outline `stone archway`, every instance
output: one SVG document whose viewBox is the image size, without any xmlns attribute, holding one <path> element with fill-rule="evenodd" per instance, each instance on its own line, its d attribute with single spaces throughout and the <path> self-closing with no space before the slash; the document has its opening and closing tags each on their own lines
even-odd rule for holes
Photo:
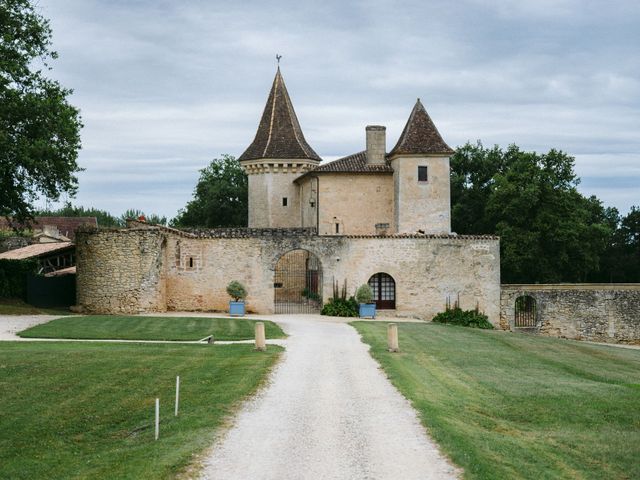
<svg viewBox="0 0 640 480">
<path fill-rule="evenodd" d="M 322 307 L 322 265 L 317 256 L 307 250 L 295 249 L 284 254 L 278 259 L 274 273 L 274 313 L 319 313 Z"/>
</svg>

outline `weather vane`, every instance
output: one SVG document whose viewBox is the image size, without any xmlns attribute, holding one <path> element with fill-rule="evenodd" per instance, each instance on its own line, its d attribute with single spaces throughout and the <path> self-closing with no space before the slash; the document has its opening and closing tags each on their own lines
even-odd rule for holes
<svg viewBox="0 0 640 480">
<path fill-rule="evenodd" d="M 282 57 L 282 55 L 276 54 L 276 59 L 279 67 L 279 65 L 280 61 Z"/>
</svg>

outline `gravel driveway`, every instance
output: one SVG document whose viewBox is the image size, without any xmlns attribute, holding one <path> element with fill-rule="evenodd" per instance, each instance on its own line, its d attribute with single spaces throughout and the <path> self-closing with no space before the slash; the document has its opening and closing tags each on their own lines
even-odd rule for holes
<svg viewBox="0 0 640 480">
<path fill-rule="evenodd" d="M 0 341 L 27 341 L 30 339 L 24 339 L 16 335 L 16 333 L 38 324 L 47 322 L 56 318 L 60 318 L 61 315 L 0 315 Z"/>
<path fill-rule="evenodd" d="M 289 335 L 285 356 L 272 375 L 270 385 L 260 394 L 245 405 L 227 434 L 213 447 L 205 460 L 202 479 L 444 479 L 457 478 L 460 472 L 443 457 L 420 423 L 414 410 L 388 381 L 353 328 L 343 323 L 319 320 L 317 316 L 281 317 L 276 319 Z"/>
</svg>

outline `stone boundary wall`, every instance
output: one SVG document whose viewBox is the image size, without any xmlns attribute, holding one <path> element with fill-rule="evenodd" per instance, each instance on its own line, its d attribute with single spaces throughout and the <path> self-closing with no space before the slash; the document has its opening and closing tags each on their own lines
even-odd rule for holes
<svg viewBox="0 0 640 480">
<path fill-rule="evenodd" d="M 137 229 L 115 230 L 84 229 L 76 232 L 76 269 L 77 303 L 87 313 L 129 314 L 150 311 L 166 311 L 166 281 L 164 270 L 166 236 L 158 229 Z"/>
<path fill-rule="evenodd" d="M 514 325 L 515 315 L 515 301 L 518 296 L 529 295 L 536 300 L 537 314 L 537 325 L 535 331 L 543 335 L 589 341 L 620 343 L 640 344 L 640 284 L 564 284 L 520 285 L 501 285 L 500 325 L 503 329 L 518 330 Z"/>
<path fill-rule="evenodd" d="M 500 294 L 499 269 L 499 241 L 496 237 L 430 236 L 355 237 L 300 235 L 286 235 L 280 230 L 272 235 L 209 238 L 197 237 L 167 228 L 150 226 L 123 230 L 96 230 L 79 232 L 78 247 L 78 305 L 86 311 L 97 313 L 124 313 L 171 310 L 192 311 L 227 311 L 229 298 L 225 290 L 230 280 L 239 280 L 248 287 L 247 312 L 272 313 L 274 309 L 274 278 L 276 265 L 280 257 L 291 250 L 302 249 L 313 253 L 321 262 L 323 273 L 323 298 L 326 302 L 331 295 L 334 279 L 341 283 L 346 279 L 350 295 L 374 274 L 385 271 L 396 281 L 396 309 L 391 314 L 429 319 L 444 309 L 447 298 L 454 300 L 460 296 L 461 307 L 471 309 L 478 304 L 494 324 L 498 325 Z"/>
</svg>

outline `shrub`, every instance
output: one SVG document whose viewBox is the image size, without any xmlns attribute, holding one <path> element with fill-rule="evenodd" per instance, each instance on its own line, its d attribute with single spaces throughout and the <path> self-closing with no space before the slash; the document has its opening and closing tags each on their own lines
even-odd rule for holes
<svg viewBox="0 0 640 480">
<path fill-rule="evenodd" d="M 19 298 L 26 299 L 26 287 L 28 275 L 36 273 L 38 266 L 38 262 L 32 259 L 26 260 L 8 260 L 2 259 L 0 262 L 0 298 Z"/>
<path fill-rule="evenodd" d="M 331 298 L 328 303 L 323 306 L 321 313 L 323 315 L 343 317 L 358 317 L 358 304 L 353 296 L 348 299 L 336 298 Z"/>
<path fill-rule="evenodd" d="M 313 291 L 308 288 L 305 288 L 301 293 L 302 296 L 310 300 L 318 302 L 322 300 L 320 296 L 317 292 Z"/>
<path fill-rule="evenodd" d="M 469 327 L 485 329 L 494 329 L 493 325 L 488 321 L 488 317 L 484 314 L 479 312 L 477 309 L 464 311 L 459 306 L 455 306 L 452 308 L 448 308 L 443 312 L 437 314 L 432 320 L 433 322 L 451 324 Z"/>
<path fill-rule="evenodd" d="M 367 304 L 371 303 L 373 296 L 373 291 L 371 287 L 367 284 L 363 284 L 357 289 L 355 297 L 358 303 Z"/>
<path fill-rule="evenodd" d="M 244 285 L 238 281 L 233 280 L 229 283 L 226 289 L 227 293 L 237 302 L 247 297 L 247 291 Z"/>
</svg>

